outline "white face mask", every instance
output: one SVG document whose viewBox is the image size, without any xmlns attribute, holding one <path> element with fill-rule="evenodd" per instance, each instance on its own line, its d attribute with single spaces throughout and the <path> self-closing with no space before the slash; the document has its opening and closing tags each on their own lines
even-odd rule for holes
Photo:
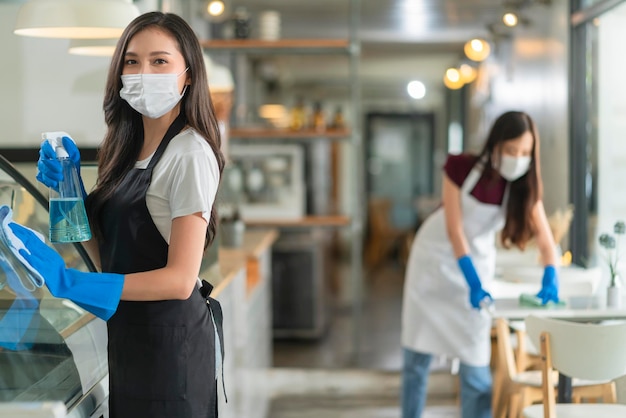
<svg viewBox="0 0 626 418">
<path fill-rule="evenodd" d="M 506 155 L 502 155 L 501 158 L 499 170 L 500 174 L 508 181 L 514 181 L 518 179 L 527 173 L 529 169 L 531 161 L 531 157 L 527 156 L 521 157 L 514 157 Z"/>
<path fill-rule="evenodd" d="M 180 94 L 178 88 L 178 78 L 188 70 L 187 68 L 179 74 L 134 74 L 122 75 L 121 79 L 123 86 L 120 92 L 120 97 L 126 101 L 134 109 L 141 114 L 149 118 L 155 119 L 161 117 L 174 108 L 184 95 L 187 85 Z"/>
</svg>

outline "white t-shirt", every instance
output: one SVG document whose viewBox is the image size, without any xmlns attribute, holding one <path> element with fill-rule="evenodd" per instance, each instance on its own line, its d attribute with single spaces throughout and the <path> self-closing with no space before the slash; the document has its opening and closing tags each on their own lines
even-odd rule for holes
<svg viewBox="0 0 626 418">
<path fill-rule="evenodd" d="M 219 183 L 219 166 L 215 155 L 212 149 L 202 136 L 193 129 L 189 128 L 182 131 L 171 140 L 157 164 L 153 169 L 152 180 L 147 192 L 146 199 L 147 208 L 157 228 L 165 240 L 169 245 L 171 229 L 171 223 L 174 218 L 201 212 L 203 218 L 208 222 L 215 199 Z M 134 168 L 146 169 L 153 155 L 147 158 L 136 162 Z"/>
</svg>

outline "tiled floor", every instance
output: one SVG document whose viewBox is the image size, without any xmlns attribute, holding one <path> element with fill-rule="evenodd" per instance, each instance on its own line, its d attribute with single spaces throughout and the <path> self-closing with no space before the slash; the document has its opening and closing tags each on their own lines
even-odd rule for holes
<svg viewBox="0 0 626 418">
<path fill-rule="evenodd" d="M 401 417 L 396 400 L 382 397 L 354 397 L 350 398 L 342 397 L 295 397 L 279 398 L 274 401 L 274 408 L 272 418 L 397 418 Z M 452 405 L 429 406 L 421 418 L 459 418 L 458 409 Z"/>
<path fill-rule="evenodd" d="M 340 294 L 334 295 L 331 305 L 332 316 L 325 334 L 319 340 L 278 340 L 274 342 L 274 386 L 281 386 L 272 401 L 268 418 L 400 418 L 399 396 L 402 355 L 400 340 L 400 321 L 404 267 L 398 263 L 391 262 L 367 273 L 364 282 L 364 299 L 359 349 L 354 349 L 353 317 L 345 302 L 347 298 Z M 429 386 L 429 404 L 423 418 L 458 418 L 455 394 L 455 378 L 448 373 L 448 363 L 440 362 Z M 349 282 L 344 282 L 344 289 L 349 289 Z"/>
<path fill-rule="evenodd" d="M 274 366 L 280 367 L 330 368 L 345 367 L 354 367 L 381 370 L 399 370 L 401 365 L 400 322 L 404 266 L 396 263 L 389 263 L 367 273 L 363 285 L 363 305 L 359 349 L 354 350 L 354 339 L 353 316 L 348 299 L 350 286 L 348 272 L 342 269 L 339 274 L 343 279 L 339 285 L 344 292 L 329 296 L 329 309 L 331 313 L 325 334 L 317 340 L 274 340 Z"/>
</svg>

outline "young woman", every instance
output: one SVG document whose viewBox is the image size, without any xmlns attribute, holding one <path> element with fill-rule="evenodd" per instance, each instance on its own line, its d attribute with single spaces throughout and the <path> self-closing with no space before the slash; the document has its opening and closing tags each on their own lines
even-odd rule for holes
<svg viewBox="0 0 626 418">
<path fill-rule="evenodd" d="M 441 207 L 427 219 L 419 229 L 411 249 L 405 280 L 402 323 L 402 340 L 404 351 L 403 384 L 402 394 L 403 418 L 419 418 L 425 405 L 429 366 L 433 355 L 446 355 L 460 359 L 461 403 L 462 418 L 491 418 L 491 375 L 489 367 L 491 318 L 482 306 L 491 302 L 489 283 L 494 278 L 496 247 L 496 232 L 501 230 L 502 244 L 507 247 L 514 245 L 523 249 L 531 238 L 535 238 L 545 266 L 541 290 L 538 295 L 544 303 L 558 300 L 555 245 L 542 203 L 542 185 L 539 167 L 539 139 L 533 121 L 526 113 L 514 111 L 502 114 L 495 122 L 479 156 L 466 155 L 450 156 L 445 164 Z"/>
<path fill-rule="evenodd" d="M 220 149 L 219 129 L 211 102 L 202 52 L 193 30 L 177 15 L 152 12 L 140 16 L 130 23 L 120 38 L 109 69 L 104 102 L 107 130 L 99 153 L 97 185 L 87 198 L 87 210 L 94 237 L 87 245 L 101 273 L 85 273 L 65 268 L 63 261 L 54 251 L 36 239 L 23 228 L 13 228 L 30 251 L 27 261 L 42 273 L 53 296 L 70 298 L 108 321 L 108 347 L 110 382 L 110 418 L 163 417 L 217 417 L 216 350 L 220 345 L 212 315 L 218 307 L 210 300 L 211 311 L 199 289 L 198 276 L 204 250 L 216 233 L 216 214 L 213 205 L 224 162 Z M 50 145 L 43 144 L 40 154 L 38 179 L 51 188 L 62 177 Z M 63 140 L 71 159 L 79 166 L 79 152 L 71 141 Z"/>
</svg>

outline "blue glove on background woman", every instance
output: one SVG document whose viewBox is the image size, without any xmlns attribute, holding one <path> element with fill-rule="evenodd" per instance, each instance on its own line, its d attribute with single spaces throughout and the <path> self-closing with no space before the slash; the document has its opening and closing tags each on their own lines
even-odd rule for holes
<svg viewBox="0 0 626 418">
<path fill-rule="evenodd" d="M 69 299 L 86 310 L 107 321 L 115 312 L 120 300 L 124 282 L 124 275 L 112 273 L 100 273 L 82 272 L 75 269 L 66 268 L 64 260 L 58 253 L 43 242 L 35 233 L 19 224 L 11 222 L 9 226 L 17 238 L 21 240 L 26 248 L 18 251 L 30 266 L 25 267 L 35 269 L 43 277 L 50 292 L 54 297 Z"/>
<path fill-rule="evenodd" d="M 59 181 L 63 179 L 62 167 L 57 158 L 55 150 L 48 141 L 44 141 L 40 147 L 38 163 L 37 164 L 38 171 L 36 176 L 37 180 L 48 187 L 56 189 Z M 80 153 L 74 142 L 71 138 L 64 136 L 62 139 L 62 143 L 77 171 L 83 198 L 87 197 L 82 178 L 80 174 Z"/>
<path fill-rule="evenodd" d="M 458 264 L 469 286 L 470 292 L 470 302 L 473 308 L 480 309 L 481 307 L 481 302 L 491 303 L 493 299 L 491 295 L 483 289 L 479 277 L 472 260 L 469 254 L 458 258 Z"/>
<path fill-rule="evenodd" d="M 557 272 L 555 266 L 551 265 L 545 265 L 542 281 L 542 287 L 540 291 L 536 296 L 542 300 L 542 304 L 546 304 L 551 301 L 558 304 L 559 300 L 558 294 L 559 286 Z"/>
</svg>

